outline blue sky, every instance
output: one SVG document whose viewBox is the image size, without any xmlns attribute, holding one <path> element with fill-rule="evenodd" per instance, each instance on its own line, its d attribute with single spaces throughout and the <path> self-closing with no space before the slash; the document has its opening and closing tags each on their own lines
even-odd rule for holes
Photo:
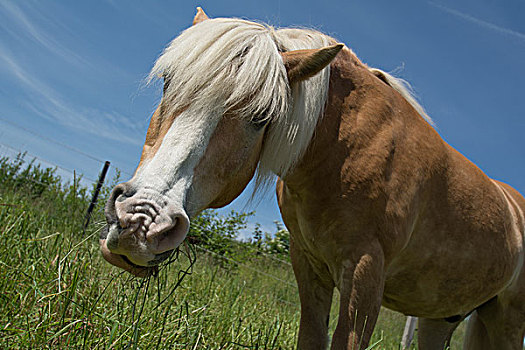
<svg viewBox="0 0 525 350">
<path fill-rule="evenodd" d="M 525 2 L 520 0 L 462 1 L 443 0 L 427 1 L 309 1 L 294 2 L 281 0 L 179 1 L 10 1 L 0 0 L 0 153 L 13 154 L 12 148 L 22 150 L 65 169 L 58 171 L 67 178 L 72 169 L 94 180 L 102 165 L 98 160 L 109 160 L 123 171 L 123 179 L 127 179 L 137 165 L 150 116 L 160 98 L 160 86 L 145 87 L 143 82 L 154 61 L 166 44 L 191 23 L 197 6 L 202 6 L 211 17 L 240 17 L 267 22 L 276 26 L 313 27 L 333 36 L 350 47 L 366 64 L 392 72 L 410 82 L 443 138 L 494 178 L 506 181 L 525 194 Z M 273 220 L 281 220 L 274 197 L 271 192 L 255 209 L 257 213 L 252 222 L 260 222 L 265 230 L 274 231 Z M 246 200 L 241 198 L 224 210 L 243 210 Z M 91 155 L 87 157 L 72 149 Z"/>
</svg>

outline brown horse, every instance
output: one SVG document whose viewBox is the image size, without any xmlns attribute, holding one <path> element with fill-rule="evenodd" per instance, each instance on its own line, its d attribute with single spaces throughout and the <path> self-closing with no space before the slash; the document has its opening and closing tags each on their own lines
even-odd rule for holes
<svg viewBox="0 0 525 350">
<path fill-rule="evenodd" d="M 291 234 L 291 255 L 301 301 L 301 318 L 298 341 L 299 349 L 322 349 L 327 346 L 329 313 L 334 287 L 341 292 L 338 324 L 332 339 L 332 349 L 363 349 L 368 345 L 381 305 L 405 314 L 419 317 L 419 341 L 421 349 L 443 349 L 458 323 L 470 314 L 465 349 L 522 349 L 525 326 L 525 279 L 523 243 L 525 199 L 510 186 L 491 179 L 439 137 L 429 119 L 401 81 L 379 70 L 367 67 L 348 48 L 322 33 L 303 29 L 274 29 L 265 25 L 237 19 L 210 19 L 199 9 L 192 26 L 173 41 L 154 65 L 151 75 L 164 77 L 164 95 L 151 120 L 139 165 L 131 181 L 116 186 L 106 207 L 108 230 L 101 238 L 101 249 L 106 260 L 139 276 L 149 275 L 184 239 L 188 231 L 189 219 L 205 208 L 222 207 L 238 196 L 255 174 L 261 187 L 278 174 L 277 194 L 283 218 Z"/>
</svg>

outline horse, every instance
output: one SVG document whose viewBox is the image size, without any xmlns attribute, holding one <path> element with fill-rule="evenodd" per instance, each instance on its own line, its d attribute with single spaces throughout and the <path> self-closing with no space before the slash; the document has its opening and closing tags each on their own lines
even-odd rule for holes
<svg viewBox="0 0 525 350">
<path fill-rule="evenodd" d="M 259 190 L 277 182 L 276 190 L 282 218 L 291 235 L 290 254 L 299 292 L 301 308 L 297 345 L 298 349 L 320 349 L 328 347 L 328 321 L 334 288 L 340 291 L 338 322 L 331 340 L 331 349 L 364 349 L 368 345 L 381 306 L 419 318 L 419 349 L 443 349 L 449 342 L 455 327 L 469 315 L 464 349 L 522 349 L 525 326 L 524 212 L 525 199 L 511 186 L 490 178 L 442 139 L 404 81 L 362 63 L 350 49 L 329 36 L 310 29 L 276 29 L 266 24 L 231 18 L 209 18 L 199 7 L 193 24 L 172 41 L 156 61 L 149 79 L 163 78 L 163 96 L 150 121 L 140 161 L 132 179 L 114 187 L 106 206 L 107 230 L 99 239 L 105 260 L 138 276 L 149 276 L 186 238 L 191 218 L 204 209 L 223 207 L 236 198 L 253 178 Z"/>
</svg>

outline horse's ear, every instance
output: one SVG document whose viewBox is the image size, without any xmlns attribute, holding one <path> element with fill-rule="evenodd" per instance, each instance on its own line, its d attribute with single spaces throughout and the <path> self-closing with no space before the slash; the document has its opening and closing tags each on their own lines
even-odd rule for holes
<svg viewBox="0 0 525 350">
<path fill-rule="evenodd" d="M 206 14 L 201 7 L 197 7 L 197 12 L 193 20 L 193 25 L 195 25 L 199 23 L 209 19 L 209 18 Z"/>
<path fill-rule="evenodd" d="M 344 46 L 343 44 L 338 44 L 318 49 L 297 50 L 293 51 L 285 52 L 281 54 L 286 68 L 289 82 L 291 84 L 305 80 L 313 76 L 330 64 L 330 63 Z"/>
</svg>

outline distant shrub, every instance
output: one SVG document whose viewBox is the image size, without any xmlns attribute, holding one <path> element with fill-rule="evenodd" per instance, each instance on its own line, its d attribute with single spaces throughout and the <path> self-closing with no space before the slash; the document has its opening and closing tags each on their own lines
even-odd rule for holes
<svg viewBox="0 0 525 350">
<path fill-rule="evenodd" d="M 290 234 L 283 226 L 276 222 L 277 230 L 273 237 L 269 235 L 266 236 L 266 243 L 267 251 L 274 254 L 285 255 L 289 255 L 290 243 Z"/>
<path fill-rule="evenodd" d="M 7 187 L 11 187 L 15 189 L 23 189 L 28 191 L 34 197 L 40 197 L 49 187 L 55 187 L 60 184 L 60 177 L 56 175 L 56 169 L 50 168 L 43 168 L 33 160 L 26 164 L 25 157 L 25 153 L 19 155 L 11 162 L 8 157 L 4 157 L 0 158 L 0 183 Z"/>
</svg>

